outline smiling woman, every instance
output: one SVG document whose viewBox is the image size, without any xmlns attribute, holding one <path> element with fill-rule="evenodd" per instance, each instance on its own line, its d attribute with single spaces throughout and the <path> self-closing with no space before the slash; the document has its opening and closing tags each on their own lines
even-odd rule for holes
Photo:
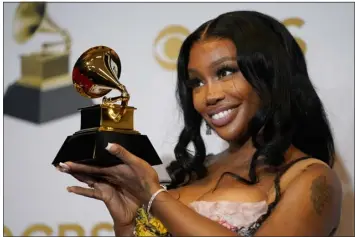
<svg viewBox="0 0 355 237">
<path fill-rule="evenodd" d="M 333 170 L 334 148 L 333 139 L 322 104 L 309 78 L 304 57 L 298 44 L 283 25 L 269 16 L 254 11 L 238 11 L 223 14 L 205 23 L 187 37 L 182 45 L 178 60 L 177 96 L 184 116 L 184 126 L 174 151 L 177 158 L 166 168 L 173 180 L 167 190 L 159 185 L 158 175 L 148 163 L 130 153 L 118 144 L 108 144 L 107 150 L 123 160 L 125 164 L 107 168 L 100 168 L 71 163 L 61 164 L 61 171 L 66 171 L 92 188 L 68 187 L 69 192 L 99 199 L 105 203 L 113 218 L 116 235 L 157 236 L 322 236 L 333 235 L 339 223 L 342 194 L 339 179 Z M 229 147 L 219 154 L 207 156 L 201 133 L 201 124 L 204 120 L 217 135 L 229 143 Z M 193 152 L 187 148 L 191 143 L 195 148 Z M 91 178 L 99 176 L 101 181 Z"/>
<path fill-rule="evenodd" d="M 259 106 L 259 99 L 256 93 L 241 72 L 237 63 L 237 51 L 235 46 L 231 40 L 225 39 L 212 38 L 207 40 L 202 40 L 197 43 L 191 48 L 188 67 L 189 74 L 189 78 L 185 83 L 192 89 L 193 103 L 196 110 L 209 124 L 217 133 L 221 138 L 227 141 L 236 141 L 240 140 L 240 136 L 244 134 L 247 129 L 249 121 L 255 114 Z"/>
</svg>

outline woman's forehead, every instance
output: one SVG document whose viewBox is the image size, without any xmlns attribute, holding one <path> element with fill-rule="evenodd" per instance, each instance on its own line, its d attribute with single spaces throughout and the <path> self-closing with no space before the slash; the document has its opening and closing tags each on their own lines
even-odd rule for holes
<svg viewBox="0 0 355 237">
<path fill-rule="evenodd" d="M 208 40 L 200 41 L 194 44 L 190 52 L 189 63 L 189 67 L 198 67 L 202 64 L 213 64 L 213 63 L 221 60 L 221 58 L 231 59 L 232 58 L 236 58 L 236 48 L 234 44 L 231 40 L 227 39 L 210 39 Z"/>
</svg>

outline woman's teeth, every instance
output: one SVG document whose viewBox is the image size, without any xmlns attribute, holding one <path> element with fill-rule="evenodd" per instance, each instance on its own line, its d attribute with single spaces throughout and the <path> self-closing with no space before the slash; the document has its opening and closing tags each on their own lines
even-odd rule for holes
<svg viewBox="0 0 355 237">
<path fill-rule="evenodd" d="M 228 109 L 228 110 L 223 111 L 216 114 L 212 115 L 212 119 L 213 119 L 215 120 L 220 119 L 227 116 L 227 115 L 231 113 L 232 109 Z"/>
</svg>

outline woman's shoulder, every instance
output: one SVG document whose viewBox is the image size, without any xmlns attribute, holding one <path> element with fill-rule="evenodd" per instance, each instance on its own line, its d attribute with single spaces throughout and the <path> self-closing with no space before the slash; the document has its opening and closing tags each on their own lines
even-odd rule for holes
<svg viewBox="0 0 355 237">
<path fill-rule="evenodd" d="M 303 161 L 301 161 L 297 164 L 295 164 L 294 171 L 296 174 L 289 182 L 299 183 L 303 183 L 306 187 L 310 187 L 312 189 L 320 189 L 318 188 L 328 189 L 329 192 L 341 193 L 341 182 L 338 176 L 335 171 L 329 165 L 322 161 L 315 158 L 311 158 Z M 291 169 L 288 173 L 292 173 Z M 294 175 L 289 175 L 292 176 Z M 327 190 L 322 190 L 325 191 Z"/>
<path fill-rule="evenodd" d="M 313 157 L 304 157 L 293 161 L 286 165 L 286 169 L 279 174 L 280 182 L 288 183 L 295 182 L 300 179 L 305 180 L 312 179 L 319 176 L 326 177 L 330 180 L 339 181 L 338 177 L 336 173 L 328 164 L 321 160 Z"/>
<path fill-rule="evenodd" d="M 315 158 L 308 159 L 299 161 L 287 170 L 279 179 L 279 184 L 280 198 L 276 205 L 277 207 L 274 211 L 271 220 L 276 222 L 288 217 L 294 217 L 299 219 L 305 229 L 311 232 L 316 230 L 320 233 L 324 232 L 328 233 L 339 224 L 341 211 L 342 195 L 342 189 L 340 180 L 334 170 L 325 163 Z M 275 200 L 272 198 L 271 203 Z M 274 189 L 274 195 L 276 189 Z"/>
<path fill-rule="evenodd" d="M 341 183 L 339 178 L 335 171 L 326 163 L 317 158 L 311 157 L 305 157 L 293 161 L 282 171 L 278 175 L 275 180 L 275 184 L 277 183 L 279 184 L 281 194 L 287 191 L 289 192 L 293 189 L 298 188 L 308 189 L 307 191 L 311 189 L 323 189 L 324 192 L 326 188 L 330 192 L 341 193 Z M 270 190 L 269 200 L 273 200 L 275 197 L 276 189 L 275 191 L 275 185 Z"/>
</svg>

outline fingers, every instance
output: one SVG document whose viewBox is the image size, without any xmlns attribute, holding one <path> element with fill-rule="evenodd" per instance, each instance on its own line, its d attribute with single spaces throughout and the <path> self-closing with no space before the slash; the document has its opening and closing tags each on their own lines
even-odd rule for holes
<svg viewBox="0 0 355 237">
<path fill-rule="evenodd" d="M 89 187 L 93 187 L 96 182 L 95 180 L 85 175 L 77 174 L 70 174 L 79 181 L 84 183 L 88 185 Z"/>
<path fill-rule="evenodd" d="M 65 163 L 60 163 L 57 169 L 62 172 L 69 174 L 79 181 L 87 184 L 91 187 L 94 183 L 109 183 L 113 184 L 118 185 L 124 182 L 123 175 L 121 169 L 129 166 L 126 165 L 122 165 L 119 167 L 115 167 L 115 169 L 109 168 L 100 168 L 88 166 L 86 165 L 78 164 L 71 162 L 67 162 Z"/>
<path fill-rule="evenodd" d="M 122 160 L 125 163 L 129 165 L 135 164 L 136 163 L 140 161 L 140 158 L 131 153 L 123 147 L 121 145 L 113 143 L 108 143 L 106 150 L 107 150 L 112 154 L 116 156 Z"/>
<path fill-rule="evenodd" d="M 97 167 L 87 165 L 79 164 L 72 162 L 67 162 L 63 163 L 59 163 L 60 170 L 64 172 L 71 173 L 84 173 L 92 175 L 101 175 L 101 176 L 106 174 L 105 169 L 104 169 Z"/>
<path fill-rule="evenodd" d="M 68 192 L 75 193 L 75 194 L 87 197 L 96 199 L 101 200 L 102 198 L 99 193 L 100 192 L 95 191 L 95 189 L 93 188 L 85 188 L 77 186 L 72 186 L 67 188 Z"/>
</svg>

